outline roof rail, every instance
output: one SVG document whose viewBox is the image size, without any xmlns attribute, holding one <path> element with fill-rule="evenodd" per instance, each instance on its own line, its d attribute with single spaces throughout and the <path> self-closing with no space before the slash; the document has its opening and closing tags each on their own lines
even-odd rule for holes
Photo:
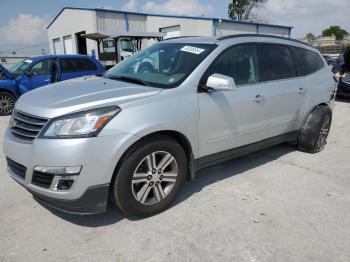
<svg viewBox="0 0 350 262">
<path fill-rule="evenodd" d="M 180 36 L 176 37 L 172 37 L 164 39 L 163 41 L 176 39 L 189 38 L 200 37 L 202 36 Z"/>
<path fill-rule="evenodd" d="M 312 47 L 312 46 L 308 44 L 298 40 L 290 38 L 289 36 L 288 38 L 286 37 L 278 36 L 262 34 L 237 34 L 233 35 L 228 35 L 217 38 L 218 41 L 221 41 L 227 39 L 242 37 L 261 37 L 270 38 L 286 40 L 292 41 L 297 43 L 302 44 L 307 46 Z"/>
</svg>

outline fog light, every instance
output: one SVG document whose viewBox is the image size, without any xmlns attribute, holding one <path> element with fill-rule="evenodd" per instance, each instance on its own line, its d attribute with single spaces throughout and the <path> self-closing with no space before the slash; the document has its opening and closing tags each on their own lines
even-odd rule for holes
<svg viewBox="0 0 350 262">
<path fill-rule="evenodd" d="M 42 173 L 46 173 L 54 175 L 79 175 L 80 171 L 81 171 L 82 167 L 81 165 L 77 166 L 59 167 L 52 167 L 38 166 L 34 167 L 34 171 L 37 171 Z"/>
<path fill-rule="evenodd" d="M 67 190 L 71 188 L 74 182 L 75 181 L 71 179 L 69 180 L 59 180 L 58 184 L 57 185 L 57 190 Z"/>
</svg>

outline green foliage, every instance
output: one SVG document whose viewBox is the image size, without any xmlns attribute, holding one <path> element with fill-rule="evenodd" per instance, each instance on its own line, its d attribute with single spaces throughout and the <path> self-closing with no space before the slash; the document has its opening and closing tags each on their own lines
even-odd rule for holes
<svg viewBox="0 0 350 262">
<path fill-rule="evenodd" d="M 307 33 L 306 37 L 308 40 L 310 44 L 314 39 L 315 41 L 316 36 L 312 33 Z"/>
<path fill-rule="evenodd" d="M 322 31 L 322 36 L 330 36 L 334 35 L 335 36 L 337 40 L 341 40 L 345 37 L 343 36 L 348 34 L 348 32 L 347 31 L 343 29 L 339 26 L 330 26 L 330 27 Z"/>
<path fill-rule="evenodd" d="M 268 1 L 269 0 L 232 0 L 229 5 L 228 8 L 228 15 L 231 19 L 244 20 L 248 20 L 250 15 L 253 8 L 257 8 Z"/>
</svg>

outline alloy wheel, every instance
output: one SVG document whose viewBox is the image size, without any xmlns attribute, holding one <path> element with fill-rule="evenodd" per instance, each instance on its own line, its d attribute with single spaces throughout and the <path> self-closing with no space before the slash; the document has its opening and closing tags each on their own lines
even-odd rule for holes
<svg viewBox="0 0 350 262">
<path fill-rule="evenodd" d="M 0 96 L 0 113 L 10 114 L 12 112 L 14 105 L 15 102 L 14 99 L 9 96 L 5 95 L 1 95 L 3 96 Z"/>
<path fill-rule="evenodd" d="M 173 188 L 176 182 L 178 174 L 178 166 L 176 160 L 173 155 L 167 152 L 163 151 L 156 151 L 146 156 L 138 165 L 134 172 L 131 183 L 132 191 L 135 198 L 139 203 L 146 205 L 152 205 L 160 202 L 169 195 Z"/>
</svg>

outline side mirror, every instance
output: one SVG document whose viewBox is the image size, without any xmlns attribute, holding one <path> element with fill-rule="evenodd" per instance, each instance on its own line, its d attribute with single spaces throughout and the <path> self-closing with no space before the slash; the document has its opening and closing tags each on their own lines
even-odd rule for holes
<svg viewBox="0 0 350 262">
<path fill-rule="evenodd" d="M 28 71 L 24 74 L 28 77 L 30 77 L 34 76 L 34 73 L 30 71 Z"/>
<path fill-rule="evenodd" d="M 231 77 L 226 76 L 221 74 L 214 74 L 210 76 L 209 77 L 207 81 L 206 86 L 206 87 L 209 90 L 220 91 L 233 91 L 237 89 L 234 79 Z"/>
</svg>

